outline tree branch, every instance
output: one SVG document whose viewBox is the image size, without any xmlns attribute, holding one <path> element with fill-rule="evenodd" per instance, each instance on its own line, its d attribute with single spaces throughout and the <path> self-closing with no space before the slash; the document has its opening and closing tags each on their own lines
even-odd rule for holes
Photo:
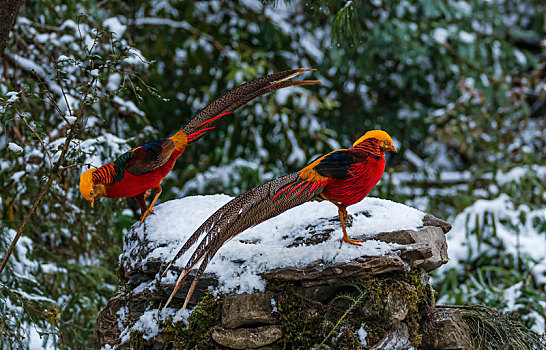
<svg viewBox="0 0 546 350">
<path fill-rule="evenodd" d="M 0 57 L 2 56 L 6 46 L 6 43 L 12 28 L 15 22 L 16 17 L 21 4 L 21 0 L 2 0 L 0 4 Z"/>
<path fill-rule="evenodd" d="M 50 189 L 55 178 L 59 173 L 61 166 L 64 162 L 71 142 L 74 138 L 78 131 L 79 126 L 84 113 L 83 112 L 84 102 L 88 95 L 90 90 L 94 83 L 96 78 L 93 78 L 81 101 L 80 106 L 77 113 L 76 120 L 71 128 L 70 128 L 61 153 L 57 162 L 55 163 L 48 180 L 32 207 L 25 217 L 4 257 L 0 266 L 0 274 L 1 274 L 18 241 L 22 235 L 26 227 L 30 221 L 36 209 Z"/>
</svg>

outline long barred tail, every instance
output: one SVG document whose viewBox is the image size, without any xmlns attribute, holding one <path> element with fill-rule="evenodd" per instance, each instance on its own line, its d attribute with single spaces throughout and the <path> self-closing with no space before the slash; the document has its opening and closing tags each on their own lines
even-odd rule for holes
<svg viewBox="0 0 546 350">
<path fill-rule="evenodd" d="M 186 307 L 196 286 L 208 263 L 213 257 L 219 248 L 227 241 L 245 230 L 280 214 L 289 209 L 302 204 L 317 197 L 323 191 L 323 185 L 304 180 L 299 173 L 293 173 L 278 178 L 251 190 L 235 198 L 220 208 L 203 223 L 185 243 L 168 266 L 167 269 L 179 258 L 205 233 L 205 236 L 190 258 L 180 275 L 174 289 L 167 302 L 166 307 L 170 302 L 187 277 L 190 270 L 202 259 L 204 259 L 196 275 L 185 300 L 182 310 Z"/>
<path fill-rule="evenodd" d="M 307 71 L 311 71 L 315 69 L 295 69 L 281 72 L 262 77 L 246 83 L 230 91 L 212 102 L 191 119 L 182 129 L 188 138 L 188 144 L 196 141 L 209 131 L 213 129 L 224 117 L 238 108 L 257 97 L 272 91 L 292 86 L 310 85 L 319 84 L 321 81 L 288 81 L 291 79 Z"/>
</svg>

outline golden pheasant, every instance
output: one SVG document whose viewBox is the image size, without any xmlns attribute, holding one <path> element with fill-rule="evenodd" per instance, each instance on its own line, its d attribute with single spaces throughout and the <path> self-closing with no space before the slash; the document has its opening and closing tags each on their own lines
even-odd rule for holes
<svg viewBox="0 0 546 350">
<path fill-rule="evenodd" d="M 142 214 L 140 224 L 144 221 L 147 215 L 153 213 L 153 207 L 161 193 L 161 181 L 173 168 L 177 158 L 181 156 L 187 145 L 196 141 L 216 126 L 223 117 L 255 98 L 272 91 L 291 86 L 319 84 L 319 81 L 288 81 L 302 73 L 314 69 L 298 69 L 276 73 L 253 80 L 234 89 L 212 102 L 196 115 L 180 130 L 169 138 L 149 142 L 132 149 L 119 157 L 113 162 L 104 165 L 98 168 L 91 168 L 80 175 L 79 190 L 83 197 L 93 205 L 94 201 L 102 197 L 114 198 L 135 197 L 140 205 Z M 150 205 L 146 207 L 146 199 L 151 189 L 155 189 L 155 196 Z"/>
<path fill-rule="evenodd" d="M 339 149 L 319 157 L 298 172 L 280 177 L 240 195 L 220 208 L 197 229 L 178 252 L 165 271 L 193 245 L 202 234 L 206 234 L 183 269 L 169 298 L 165 307 L 168 305 L 194 266 L 203 259 L 185 299 L 181 312 L 185 309 L 197 284 L 207 265 L 223 243 L 245 230 L 282 213 L 287 210 L 319 197 L 328 200 L 337 206 L 343 234 L 342 242 L 358 245 L 363 240 L 353 240 L 348 237 L 345 225 L 347 217 L 346 207 L 359 202 L 364 199 L 381 178 L 385 167 L 385 151 L 397 151 L 390 136 L 382 130 L 373 130 L 367 132 L 348 149 Z"/>
</svg>

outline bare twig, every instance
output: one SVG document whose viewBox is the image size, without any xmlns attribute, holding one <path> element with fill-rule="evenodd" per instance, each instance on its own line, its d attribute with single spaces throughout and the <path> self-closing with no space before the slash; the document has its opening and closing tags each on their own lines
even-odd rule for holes
<svg viewBox="0 0 546 350">
<path fill-rule="evenodd" d="M 50 176 L 45 186 L 40 193 L 38 197 L 35 201 L 32 208 L 27 214 L 24 219 L 9 247 L 0 265 L 0 275 L 3 270 L 9 258 L 12 253 L 17 242 L 21 236 L 24 230 L 28 224 L 36 209 L 48 191 L 52 184 L 55 176 Z M 64 157 L 64 151 L 62 155 Z"/>
<path fill-rule="evenodd" d="M 72 111 L 65 92 L 63 87 L 62 80 L 59 73 L 58 66 L 55 60 L 52 57 L 52 61 L 54 65 L 58 82 L 61 89 L 62 94 L 68 109 L 70 117 L 71 116 L 73 116 L 73 112 Z M 69 126 L 72 126 L 66 119 L 65 117 L 65 120 Z"/>
<path fill-rule="evenodd" d="M 58 322 L 57 320 L 55 323 L 55 325 L 56 327 L 59 333 L 59 334 L 61 341 L 61 345 L 63 350 L 66 348 L 65 342 L 64 335 L 62 331 Z"/>
<path fill-rule="evenodd" d="M 43 90 L 45 91 L 45 95 L 48 97 L 51 103 L 55 109 L 67 124 L 67 125 L 71 126 L 72 124 L 67 120 L 65 115 L 62 111 L 49 91 L 46 84 L 38 74 L 33 70 L 32 72 L 33 72 L 40 86 L 44 87 Z M 64 97 L 64 90 L 61 89 L 63 95 Z"/>
<path fill-rule="evenodd" d="M 90 166 L 93 164 L 89 163 L 76 163 L 62 167 L 59 168 L 60 173 L 61 172 L 68 169 L 75 167 L 83 166 L 85 165 Z"/>
<path fill-rule="evenodd" d="M 19 111 L 16 109 L 17 114 L 19 114 L 21 118 L 26 125 L 33 134 L 37 137 L 41 144 L 43 149 L 47 156 L 49 160 L 51 168 L 52 166 L 53 168 L 53 162 L 50 154 L 43 141 L 40 137 L 38 133 L 31 127 L 24 117 L 24 114 Z"/>
</svg>

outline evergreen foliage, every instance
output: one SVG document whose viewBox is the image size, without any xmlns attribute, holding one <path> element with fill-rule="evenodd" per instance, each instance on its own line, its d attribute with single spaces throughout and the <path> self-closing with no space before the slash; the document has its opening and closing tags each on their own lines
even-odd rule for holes
<svg viewBox="0 0 546 350">
<path fill-rule="evenodd" d="M 24 348 L 40 342 L 56 348 L 87 348 L 96 316 L 118 285 L 115 271 L 124 233 L 138 216 L 138 204 L 126 200 L 102 199 L 93 210 L 77 191 L 78 175 L 90 165 L 99 166 L 141 142 L 171 135 L 211 100 L 239 84 L 271 72 L 300 67 L 318 69 L 311 75 L 324 83 L 319 87 L 294 88 L 268 95 L 234 113 L 212 133 L 187 149 L 165 184 L 162 200 L 193 194 L 227 193 L 234 196 L 283 173 L 298 170 L 315 156 L 350 144 L 370 128 L 383 128 L 395 137 L 399 153 L 387 161 L 386 175 L 371 194 L 412 205 L 456 223 L 449 237 L 452 263 L 434 278 L 441 302 L 482 303 L 520 315 L 522 324 L 544 332 L 546 267 L 527 236 L 546 238 L 546 122 L 545 6 L 541 0 L 507 0 L 279 1 L 174 1 L 110 2 L 40 0 L 23 4 L 0 67 L 0 231 L 0 258 L 49 178 L 56 180 L 38 207 L 0 278 L 0 347 Z M 69 133 L 76 132 L 58 172 L 53 171 Z"/>
</svg>

